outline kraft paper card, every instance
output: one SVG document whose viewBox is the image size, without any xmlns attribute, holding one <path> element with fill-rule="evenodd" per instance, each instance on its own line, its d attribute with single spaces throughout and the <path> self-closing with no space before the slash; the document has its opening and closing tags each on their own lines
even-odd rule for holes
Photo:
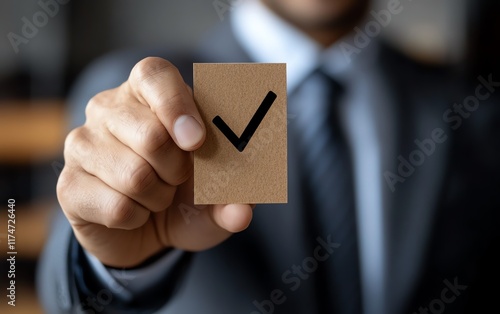
<svg viewBox="0 0 500 314">
<path fill-rule="evenodd" d="M 235 203 L 246 204 L 269 203 L 287 203 L 287 113 L 286 64 L 232 63 L 230 64 L 194 64 L 194 97 L 207 129 L 207 136 L 204 145 L 194 153 L 194 204 L 226 204 Z"/>
</svg>

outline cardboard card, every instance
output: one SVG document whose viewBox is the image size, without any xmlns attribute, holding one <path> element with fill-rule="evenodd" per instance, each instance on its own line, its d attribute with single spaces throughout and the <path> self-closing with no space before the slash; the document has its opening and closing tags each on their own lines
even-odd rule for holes
<svg viewBox="0 0 500 314">
<path fill-rule="evenodd" d="M 194 97 L 207 129 L 207 136 L 204 145 L 194 153 L 194 204 L 220 204 L 241 203 L 246 204 L 269 203 L 287 203 L 287 111 L 286 64 L 241 63 L 243 64 L 194 64 Z"/>
</svg>

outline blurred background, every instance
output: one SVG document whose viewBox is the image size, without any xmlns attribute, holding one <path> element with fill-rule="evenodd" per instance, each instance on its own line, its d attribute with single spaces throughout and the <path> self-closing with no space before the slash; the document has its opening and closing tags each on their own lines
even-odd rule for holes
<svg viewBox="0 0 500 314">
<path fill-rule="evenodd" d="M 1 291 L 5 291 L 7 267 L 6 261 L 7 199 L 16 199 L 16 236 L 18 256 L 16 266 L 17 308 L 8 307 L 5 296 L 0 297 L 0 313 L 41 313 L 33 285 L 37 260 L 50 227 L 50 218 L 56 207 L 55 185 L 63 164 L 62 155 L 63 141 L 69 127 L 66 99 L 73 83 L 83 69 L 96 58 L 111 51 L 132 47 L 172 47 L 176 50 L 192 49 L 207 29 L 218 23 L 227 23 L 228 15 L 216 11 L 214 3 L 236 5 L 240 0 L 181 0 L 171 1 L 149 0 L 102 0 L 98 1 L 58 0 L 58 9 L 51 7 L 51 14 L 46 14 L 38 0 L 1 0 L 0 5 L 0 228 Z M 458 75 L 474 80 L 479 75 L 499 72 L 500 68 L 498 57 L 500 53 L 498 35 L 500 31 L 500 0 L 401 0 L 404 10 L 393 18 L 381 35 L 407 53 L 426 62 L 452 65 Z M 389 0 L 373 0 L 374 9 L 386 8 Z M 36 27 L 26 27 L 27 21 Z M 42 0 L 41 4 L 54 1 Z"/>
</svg>

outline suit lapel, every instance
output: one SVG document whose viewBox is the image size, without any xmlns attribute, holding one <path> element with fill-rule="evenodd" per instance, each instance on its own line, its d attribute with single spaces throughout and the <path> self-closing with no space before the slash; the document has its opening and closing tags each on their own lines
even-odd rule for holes
<svg viewBox="0 0 500 314">
<path fill-rule="evenodd" d="M 444 91 L 434 87 L 443 86 L 442 82 L 432 82 L 437 77 L 419 75 L 408 62 L 400 57 L 394 57 L 394 53 L 388 52 L 382 59 L 381 65 L 390 91 L 396 91 L 393 100 L 397 114 L 396 128 L 398 132 L 395 143 L 396 147 L 383 163 L 388 172 L 384 172 L 384 194 L 387 248 L 386 293 L 386 301 L 388 313 L 400 313 L 412 294 L 421 273 L 427 250 L 445 174 L 452 133 L 441 117 L 449 104 Z M 441 139 L 446 138 L 442 143 L 436 143 L 432 137 Z M 391 188 L 388 181 L 389 172 L 393 183 Z M 416 143 L 426 143 L 426 148 Z"/>
</svg>

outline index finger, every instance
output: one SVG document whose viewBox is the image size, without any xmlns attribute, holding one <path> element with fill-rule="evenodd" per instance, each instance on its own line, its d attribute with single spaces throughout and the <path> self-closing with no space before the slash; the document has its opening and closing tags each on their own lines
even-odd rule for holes
<svg viewBox="0 0 500 314">
<path fill-rule="evenodd" d="M 156 57 L 148 57 L 135 65 L 131 72 L 129 79 L 125 85 L 133 96 L 141 103 L 150 107 L 164 126 L 172 138 L 180 148 L 187 151 L 191 151 L 198 148 L 202 145 L 205 138 L 206 130 L 193 98 L 191 91 L 184 81 L 177 68 L 171 63 L 164 59 Z"/>
</svg>

